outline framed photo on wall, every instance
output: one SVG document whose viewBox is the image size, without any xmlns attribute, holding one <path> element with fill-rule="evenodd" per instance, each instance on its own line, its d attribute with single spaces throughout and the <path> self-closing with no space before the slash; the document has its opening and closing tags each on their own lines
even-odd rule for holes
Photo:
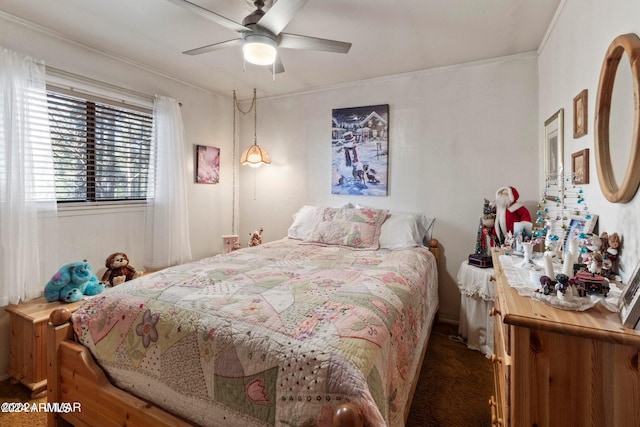
<svg viewBox="0 0 640 427">
<path fill-rule="evenodd" d="M 578 138 L 583 136 L 587 134 L 588 116 L 587 93 L 587 89 L 583 89 L 573 100 L 573 134 L 574 138 Z"/>
<path fill-rule="evenodd" d="M 585 149 L 578 152 L 572 153 L 572 184 L 589 184 L 589 149 Z"/>
<path fill-rule="evenodd" d="M 196 183 L 200 183 L 215 184 L 219 183 L 220 169 L 220 149 L 216 147 L 197 145 L 196 148 L 196 163 L 195 167 L 196 175 Z"/>
<path fill-rule="evenodd" d="M 564 110 L 560 109 L 544 122 L 545 133 L 544 131 L 545 138 L 544 143 L 545 172 L 547 184 L 556 185 L 561 184 L 562 180 L 563 168 L 564 144 Z"/>
<path fill-rule="evenodd" d="M 388 192 L 389 112 L 388 104 L 332 109 L 332 157 L 331 190 L 332 194 L 377 196 L 386 196 Z"/>
</svg>

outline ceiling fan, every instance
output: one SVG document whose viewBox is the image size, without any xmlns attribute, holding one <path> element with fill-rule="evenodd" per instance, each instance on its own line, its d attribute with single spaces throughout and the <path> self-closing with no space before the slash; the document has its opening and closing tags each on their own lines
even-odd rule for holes
<svg viewBox="0 0 640 427">
<path fill-rule="evenodd" d="M 277 53 L 278 48 L 313 50 L 340 53 L 348 53 L 351 43 L 293 34 L 281 32 L 293 18 L 297 11 L 305 5 L 308 0 L 266 0 L 270 7 L 265 13 L 265 0 L 248 0 L 256 9 L 244 18 L 241 24 L 209 10 L 187 0 L 167 0 L 208 19 L 213 22 L 240 33 L 239 38 L 208 45 L 182 52 L 189 55 L 197 55 L 225 48 L 242 46 L 245 61 L 258 65 L 272 65 L 274 74 L 284 72 L 284 67 Z"/>
</svg>

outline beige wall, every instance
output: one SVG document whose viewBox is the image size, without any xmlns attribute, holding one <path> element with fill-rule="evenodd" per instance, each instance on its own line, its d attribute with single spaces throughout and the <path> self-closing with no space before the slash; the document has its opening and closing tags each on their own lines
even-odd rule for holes
<svg viewBox="0 0 640 427">
<path fill-rule="evenodd" d="M 3 46 L 45 61 L 45 65 L 147 95 L 152 99 L 157 94 L 171 97 L 181 102 L 185 131 L 185 146 L 187 163 L 190 234 L 193 257 L 199 259 L 220 252 L 222 248 L 221 235 L 231 233 L 232 201 L 232 126 L 231 87 L 228 96 L 221 96 L 180 82 L 168 76 L 142 69 L 40 31 L 5 18 L 0 14 L 0 39 Z M 142 269 L 144 241 L 144 208 L 107 208 L 109 209 L 64 211 L 59 213 L 59 246 L 57 251 L 46 251 L 47 261 L 57 265 L 79 260 L 87 259 L 96 271 L 104 270 L 105 259 L 113 252 L 120 251 L 126 252 L 135 268 Z M 195 144 L 221 147 L 221 182 L 216 185 L 194 184 L 193 149 Z M 8 317 L 0 307 L 0 378 L 5 373 L 8 365 L 9 338 Z"/>
<path fill-rule="evenodd" d="M 548 39 L 543 46 L 539 55 L 539 128 L 541 132 L 544 120 L 560 108 L 565 108 L 564 163 L 570 171 L 571 154 L 586 148 L 590 149 L 590 184 L 584 186 L 585 198 L 591 212 L 599 215 L 599 231 L 619 232 L 623 239 L 621 255 L 621 272 L 624 279 L 628 278 L 640 259 L 640 232 L 638 218 L 640 211 L 640 196 L 625 204 L 616 204 L 608 202 L 601 193 L 596 171 L 594 141 L 594 124 L 597 90 L 602 63 L 609 44 L 619 35 L 629 33 L 640 34 L 640 2 L 633 0 L 566 0 L 561 3 L 555 25 L 551 28 Z M 577 139 L 573 139 L 573 98 L 584 89 L 588 89 L 588 134 Z M 617 122 L 617 126 L 624 129 L 630 137 L 623 140 L 611 139 L 611 145 L 624 146 L 628 157 L 632 124 L 632 116 L 625 120 Z M 633 104 L 632 92 L 628 90 L 629 111 Z M 613 136 L 616 130 L 614 125 L 611 131 Z M 618 168 L 624 169 L 626 164 Z"/>
<path fill-rule="evenodd" d="M 272 240 L 285 236 L 292 214 L 305 204 L 338 206 L 348 202 L 400 210 L 419 211 L 436 218 L 434 236 L 440 240 L 443 250 L 443 262 L 440 268 L 440 319 L 458 321 L 460 298 L 456 280 L 457 271 L 462 261 L 475 251 L 475 240 L 484 197 L 493 200 L 497 188 L 510 184 L 519 190 L 522 201 L 531 205 L 537 202 L 538 186 L 537 56 L 532 53 L 354 83 L 309 93 L 258 100 L 258 142 L 269 150 L 273 164 L 257 169 L 241 169 L 241 236 L 263 225 L 265 240 Z M 339 196 L 331 195 L 331 109 L 389 103 L 389 193 L 387 197 Z M 247 122 L 244 135 L 253 135 L 253 122 Z"/>
</svg>

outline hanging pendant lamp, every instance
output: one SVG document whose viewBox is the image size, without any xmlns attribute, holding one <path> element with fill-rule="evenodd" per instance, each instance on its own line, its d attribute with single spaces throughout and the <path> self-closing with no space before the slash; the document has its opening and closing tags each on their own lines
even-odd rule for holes
<svg viewBox="0 0 640 427">
<path fill-rule="evenodd" d="M 271 162 L 270 158 L 267 152 L 261 147 L 254 143 L 254 145 L 246 149 L 243 154 L 241 158 L 241 164 L 256 167 L 260 166 L 262 164 L 270 164 Z"/>
<path fill-rule="evenodd" d="M 257 110 L 256 89 L 254 89 L 253 107 L 254 111 L 254 144 L 246 149 L 242 154 L 240 161 L 242 165 L 248 165 L 254 167 L 258 167 L 263 164 L 270 164 L 271 160 L 269 154 L 261 147 L 257 143 Z"/>
</svg>

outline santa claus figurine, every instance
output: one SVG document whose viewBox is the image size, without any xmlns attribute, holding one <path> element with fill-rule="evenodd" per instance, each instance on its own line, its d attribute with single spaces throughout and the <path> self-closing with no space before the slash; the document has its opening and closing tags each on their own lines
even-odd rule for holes
<svg viewBox="0 0 640 427">
<path fill-rule="evenodd" d="M 494 233 L 499 244 L 503 244 L 509 231 L 513 234 L 514 230 L 514 223 L 519 222 L 531 222 L 531 217 L 529 212 L 523 204 L 518 202 L 519 194 L 515 188 L 510 186 L 506 186 L 498 189 L 496 193 L 495 205 L 496 215 L 494 227 Z"/>
</svg>

